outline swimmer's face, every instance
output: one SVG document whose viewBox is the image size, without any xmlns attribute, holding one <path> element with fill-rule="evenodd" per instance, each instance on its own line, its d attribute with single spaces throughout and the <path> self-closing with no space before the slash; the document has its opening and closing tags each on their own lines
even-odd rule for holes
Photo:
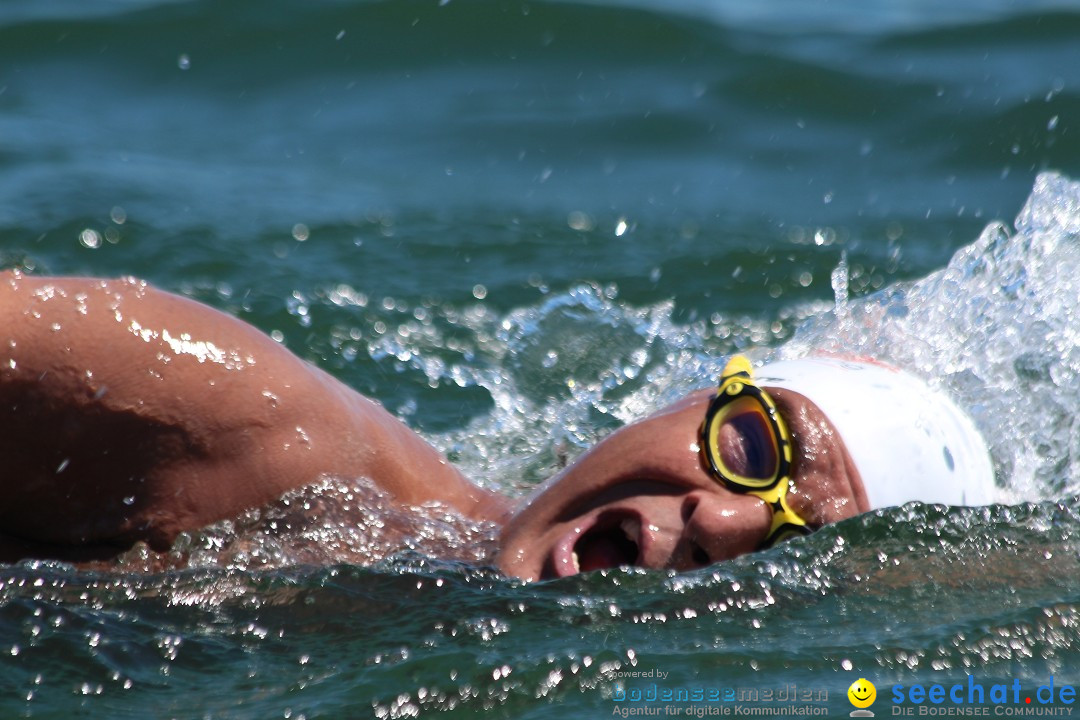
<svg viewBox="0 0 1080 720">
<path fill-rule="evenodd" d="M 509 519 L 502 532 L 497 563 L 502 572 L 528 580 L 561 577 L 591 570 L 628 565 L 685 570 L 704 566 L 758 549 L 769 531 L 772 514 L 762 499 L 729 491 L 704 470 L 699 449 L 699 430 L 713 391 L 702 391 L 610 435 L 549 482 Z M 837 432 L 819 409 L 805 397 L 788 389 L 767 389 L 787 423 L 793 439 L 792 489 L 788 497 L 792 508 L 814 528 L 870 510 L 861 480 Z"/>
</svg>

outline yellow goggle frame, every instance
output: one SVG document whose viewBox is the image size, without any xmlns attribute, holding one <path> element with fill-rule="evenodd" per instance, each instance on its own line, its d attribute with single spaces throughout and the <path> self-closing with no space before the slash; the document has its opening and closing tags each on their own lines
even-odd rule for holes
<svg viewBox="0 0 1080 720">
<path fill-rule="evenodd" d="M 809 534 L 810 530 L 805 521 L 788 505 L 787 496 L 791 483 L 792 446 L 789 432 L 771 397 L 754 383 L 751 364 L 744 356 L 734 356 L 725 367 L 715 396 L 711 401 L 701 428 L 701 448 L 706 469 L 731 492 L 755 496 L 766 502 L 772 511 L 770 530 L 760 547 L 764 549 L 793 536 Z M 759 477 L 743 475 L 728 467 L 720 447 L 720 433 L 726 424 L 748 414 L 757 415 L 756 420 L 768 426 L 775 467 L 771 467 Z"/>
</svg>

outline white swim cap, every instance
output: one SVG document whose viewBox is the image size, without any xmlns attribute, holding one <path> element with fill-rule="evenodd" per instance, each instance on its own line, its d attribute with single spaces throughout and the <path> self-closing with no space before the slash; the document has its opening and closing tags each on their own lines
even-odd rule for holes
<svg viewBox="0 0 1080 720">
<path fill-rule="evenodd" d="M 758 385 L 790 389 L 807 397 L 823 411 L 841 436 L 861 476 L 872 508 L 880 508 L 916 501 L 954 505 L 982 505 L 994 502 L 995 492 L 993 473 L 987 446 L 969 417 L 945 395 L 916 377 L 894 367 L 871 360 L 819 356 L 767 364 L 754 372 Z"/>
</svg>

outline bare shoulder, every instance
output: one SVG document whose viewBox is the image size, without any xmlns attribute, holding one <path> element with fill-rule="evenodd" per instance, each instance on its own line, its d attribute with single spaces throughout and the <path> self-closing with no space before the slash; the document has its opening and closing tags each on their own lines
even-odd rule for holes
<svg viewBox="0 0 1080 720">
<path fill-rule="evenodd" d="M 44 278 L 4 272 L 0 277 L 0 450 L 6 469 L 0 489 L 7 501 L 0 510 L 0 532 L 29 541 L 66 545 L 113 544 L 121 548 L 140 538 L 158 547 L 169 545 L 177 533 L 234 515 L 329 474 L 369 477 L 405 503 L 437 499 L 474 510 L 485 498 L 426 443 L 373 403 L 307 363 L 246 322 L 189 299 L 163 292 L 135 279 Z"/>
<path fill-rule="evenodd" d="M 241 366 L 247 357 L 226 354 L 226 347 L 281 355 L 279 346 L 252 326 L 224 313 L 192 300 L 159 290 L 137 278 L 103 279 L 71 277 L 60 278 L 29 276 L 10 271 L 0 274 L 0 314 L 10 350 L 15 351 L 20 340 L 26 342 L 23 353 L 41 353 L 45 361 L 54 362 L 56 351 L 100 351 L 101 358 L 79 358 L 105 360 L 105 346 L 120 342 L 125 352 L 135 351 L 139 356 L 162 354 L 166 364 L 169 356 L 189 356 L 201 365 Z"/>
</svg>

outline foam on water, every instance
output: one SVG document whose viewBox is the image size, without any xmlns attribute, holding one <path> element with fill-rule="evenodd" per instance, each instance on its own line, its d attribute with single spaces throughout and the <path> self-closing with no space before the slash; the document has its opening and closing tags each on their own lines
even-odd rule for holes
<svg viewBox="0 0 1080 720">
<path fill-rule="evenodd" d="M 949 391 L 973 417 L 991 446 L 1004 501 L 1043 499 L 1076 493 L 1079 474 L 1080 426 L 1076 420 L 1080 401 L 1080 238 L 1080 184 L 1050 173 L 1041 175 L 1015 223 L 1015 232 L 998 222 L 987 227 L 974 243 L 959 250 L 947 267 L 919 281 L 891 287 L 879 293 L 847 303 L 844 312 L 815 319 L 777 354 L 785 357 L 797 357 L 819 349 L 871 355 L 909 369 Z"/>
<path fill-rule="evenodd" d="M 389 494 L 365 479 L 328 478 L 288 493 L 266 507 L 251 509 L 236 519 L 222 521 L 192 533 L 181 533 L 168 553 L 155 553 L 143 542 L 119 557 L 118 566 L 122 571 L 147 572 L 175 568 L 224 568 L 254 571 L 301 565 L 324 565 L 343 563 L 366 565 L 417 554 L 446 561 L 482 565 L 490 562 L 495 548 L 496 527 L 490 523 L 472 521 L 436 502 L 402 509 Z"/>
<path fill-rule="evenodd" d="M 668 302 L 640 309 L 618 303 L 616 289 L 586 285 L 491 321 L 496 326 L 477 330 L 478 344 L 498 365 L 480 370 L 457 366 L 444 371 L 456 381 L 478 384 L 493 395 L 494 410 L 463 428 L 433 438 L 473 474 L 508 490 L 549 474 L 569 455 L 579 452 L 615 426 L 637 419 L 695 388 L 710 385 L 730 353 L 748 351 L 755 360 L 800 357 L 820 350 L 869 355 L 906 368 L 948 391 L 972 415 L 991 446 L 1004 501 L 1036 500 L 1076 493 L 1080 476 L 1080 423 L 1076 420 L 1080 399 L 1080 184 L 1049 172 L 1040 176 L 1012 231 L 1000 222 L 989 225 L 975 242 L 958 251 L 947 267 L 921 280 L 897 285 L 864 297 L 848 298 L 843 262 L 834 275 L 838 298 L 835 308 L 814 304 L 797 307 L 775 320 L 717 314 L 708 320 L 682 326 L 673 321 Z M 778 345 L 794 329 L 794 338 Z"/>
</svg>

